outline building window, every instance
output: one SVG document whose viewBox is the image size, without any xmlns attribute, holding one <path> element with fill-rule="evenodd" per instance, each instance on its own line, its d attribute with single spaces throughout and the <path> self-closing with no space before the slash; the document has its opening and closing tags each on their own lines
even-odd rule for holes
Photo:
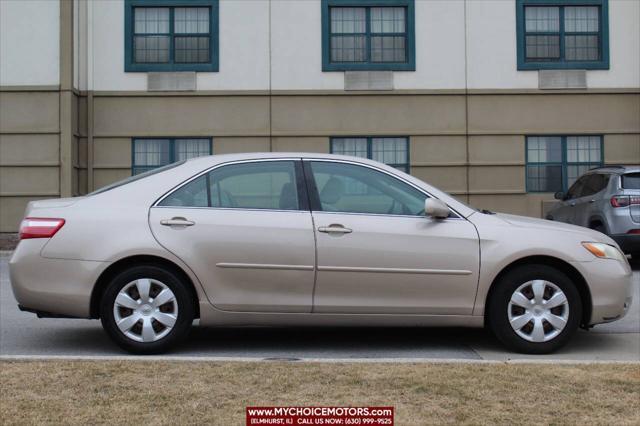
<svg viewBox="0 0 640 426">
<path fill-rule="evenodd" d="M 345 155 L 371 159 L 388 165 L 407 173 L 410 171 L 409 156 L 409 143 L 408 138 L 404 137 L 337 137 L 331 139 L 330 152 L 334 154 Z"/>
<path fill-rule="evenodd" d="M 411 71 L 415 70 L 415 47 L 414 0 L 322 0 L 322 9 L 323 71 L 368 70 L 394 70 Z"/>
<path fill-rule="evenodd" d="M 218 0 L 125 0 L 125 72 L 170 71 L 218 71 Z"/>
<path fill-rule="evenodd" d="M 181 160 L 212 154 L 212 141 L 208 138 L 187 138 L 171 139 L 149 138 L 140 138 L 132 140 L 132 174 L 134 175 Z"/>
<path fill-rule="evenodd" d="M 579 176 L 591 169 L 603 166 L 603 144 L 601 136 L 528 136 L 526 140 L 526 174 L 528 192 L 556 192 L 561 191 L 566 192 Z"/>
<path fill-rule="evenodd" d="M 608 22 L 608 0 L 517 0 L 518 70 L 559 69 L 609 69 Z"/>
</svg>

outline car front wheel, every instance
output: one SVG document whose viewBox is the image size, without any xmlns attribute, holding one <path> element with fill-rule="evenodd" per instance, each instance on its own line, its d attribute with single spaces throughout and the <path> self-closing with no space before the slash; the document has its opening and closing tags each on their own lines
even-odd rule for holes
<svg viewBox="0 0 640 426">
<path fill-rule="evenodd" d="M 498 281 L 490 296 L 487 315 L 488 325 L 499 340 L 508 347 L 518 352 L 533 354 L 550 353 L 565 345 L 578 328 L 582 314 L 581 298 L 573 282 L 561 271 L 546 265 L 524 265 L 509 271 Z"/>
<path fill-rule="evenodd" d="M 188 335 L 194 316 L 194 311 L 192 298 L 184 282 L 171 271 L 154 265 L 145 265 L 130 268 L 117 275 L 108 285 L 103 296 L 101 306 L 101 321 L 106 332 L 123 349 L 136 354 L 151 354 L 164 352 L 173 347 Z"/>
</svg>

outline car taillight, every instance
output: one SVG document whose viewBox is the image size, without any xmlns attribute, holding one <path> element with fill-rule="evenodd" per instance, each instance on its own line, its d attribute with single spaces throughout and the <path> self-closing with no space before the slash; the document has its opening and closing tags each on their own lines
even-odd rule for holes
<svg viewBox="0 0 640 426">
<path fill-rule="evenodd" d="M 630 230 L 626 233 L 629 234 L 636 235 L 640 235 L 640 229 L 633 229 L 631 230 Z"/>
<path fill-rule="evenodd" d="M 34 218 L 28 217 L 23 220 L 20 226 L 19 235 L 21 240 L 25 239 L 42 238 L 52 238 L 65 223 L 65 219 L 53 218 Z"/>
<path fill-rule="evenodd" d="M 615 208 L 622 207 L 627 207 L 631 205 L 640 205 L 640 196 L 613 196 L 610 201 L 611 205 Z"/>
</svg>

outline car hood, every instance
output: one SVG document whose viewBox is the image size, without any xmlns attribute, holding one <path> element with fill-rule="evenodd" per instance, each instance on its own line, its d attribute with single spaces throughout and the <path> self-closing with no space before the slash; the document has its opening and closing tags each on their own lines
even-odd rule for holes
<svg viewBox="0 0 640 426">
<path fill-rule="evenodd" d="M 584 236 L 585 241 L 601 242 L 612 245 L 616 245 L 616 243 L 606 235 L 591 229 L 579 226 L 548 220 L 521 216 L 497 213 L 495 216 L 499 219 L 504 221 L 514 226 L 532 229 L 539 229 L 544 231 L 561 232 L 580 234 Z"/>
</svg>

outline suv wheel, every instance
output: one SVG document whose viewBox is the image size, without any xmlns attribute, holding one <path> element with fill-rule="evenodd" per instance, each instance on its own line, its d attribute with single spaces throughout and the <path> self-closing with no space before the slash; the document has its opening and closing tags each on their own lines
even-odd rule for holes
<svg viewBox="0 0 640 426">
<path fill-rule="evenodd" d="M 164 352 L 186 337 L 193 321 L 194 311 L 191 294 L 180 278 L 170 271 L 154 265 L 145 265 L 130 268 L 117 275 L 107 286 L 101 302 L 101 319 L 103 327 L 110 337 L 123 349 L 136 354 L 150 354 Z"/>
<path fill-rule="evenodd" d="M 502 277 L 493 290 L 489 302 L 487 315 L 488 325 L 499 340 L 509 348 L 518 352 L 533 354 L 550 353 L 565 345 L 578 328 L 582 314 L 582 306 L 580 296 L 574 284 L 564 273 L 546 265 L 524 265 L 510 271 Z"/>
</svg>

